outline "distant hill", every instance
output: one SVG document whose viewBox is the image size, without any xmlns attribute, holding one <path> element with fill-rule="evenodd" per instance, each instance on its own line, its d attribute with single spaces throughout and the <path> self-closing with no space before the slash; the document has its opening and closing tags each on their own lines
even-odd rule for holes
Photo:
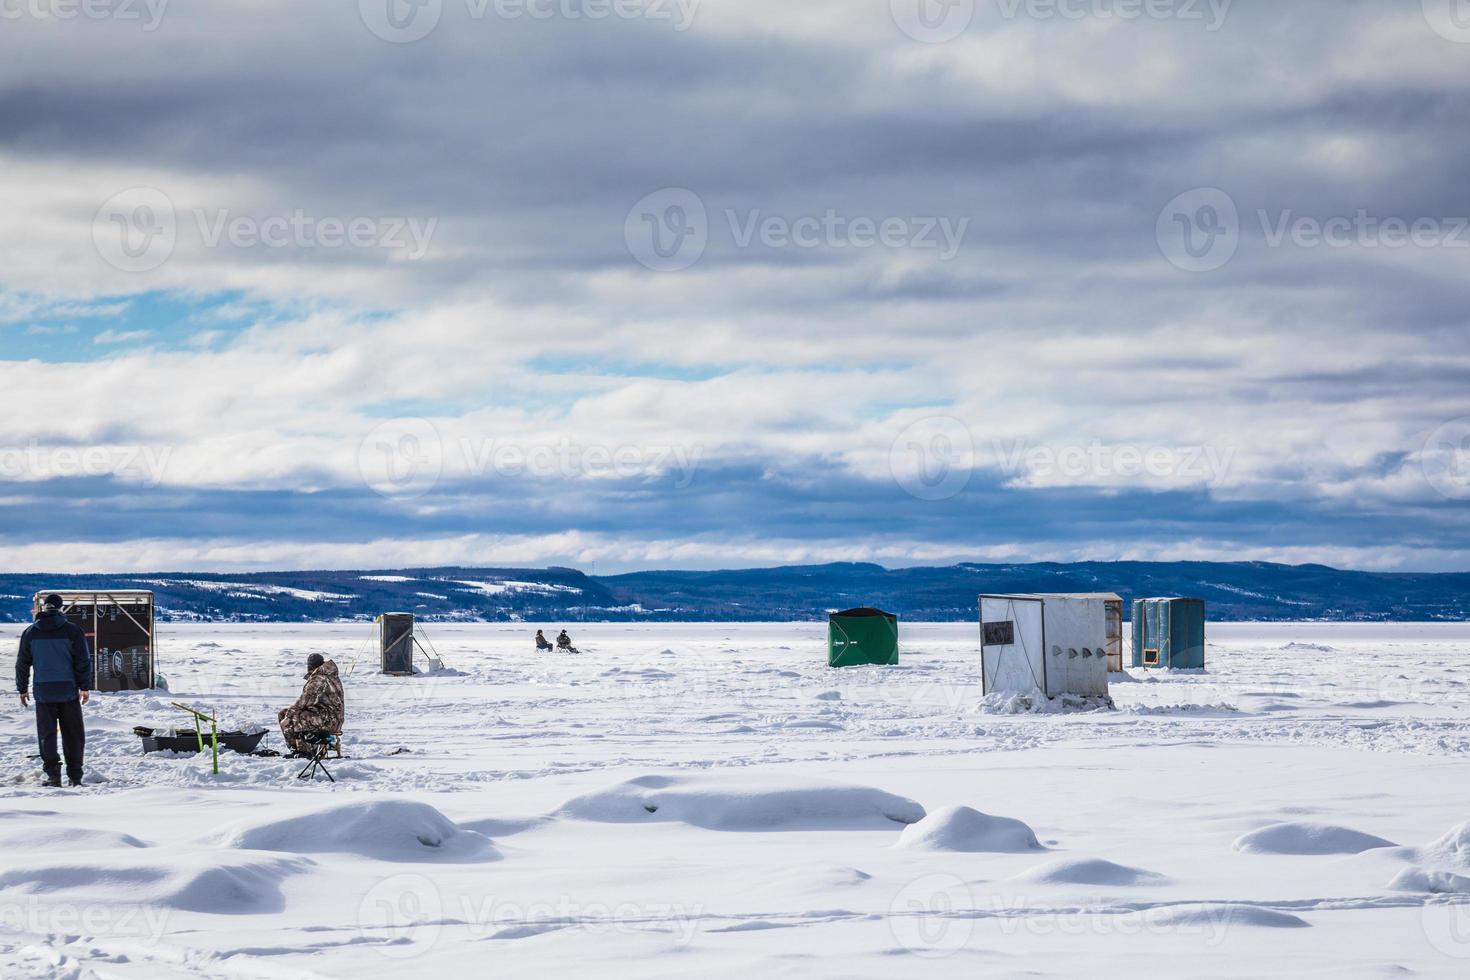
<svg viewBox="0 0 1470 980">
<path fill-rule="evenodd" d="M 322 621 L 368 619 L 384 611 L 412 611 L 424 618 L 445 621 L 526 621 L 553 625 L 581 621 L 782 621 L 822 619 L 829 610 L 860 605 L 877 605 L 911 620 L 966 621 L 975 619 L 978 593 L 1109 591 L 1125 596 L 1189 595 L 1207 599 L 1214 620 L 1470 620 L 1470 573 L 1432 574 L 1342 571 L 1318 565 L 1290 566 L 1266 563 L 1209 563 L 1085 562 L 886 569 L 878 565 L 849 563 L 721 571 L 655 571 L 594 578 L 574 569 L 445 568 L 277 572 L 231 575 L 192 573 L 93 575 L 0 575 L 0 621 L 28 621 L 30 596 L 40 589 L 150 589 L 156 593 L 159 619 L 179 621 Z"/>
</svg>

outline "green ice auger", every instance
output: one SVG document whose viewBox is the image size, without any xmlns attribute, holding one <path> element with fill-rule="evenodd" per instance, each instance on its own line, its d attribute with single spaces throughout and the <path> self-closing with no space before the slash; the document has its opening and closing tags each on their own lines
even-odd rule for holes
<svg viewBox="0 0 1470 980">
<path fill-rule="evenodd" d="M 173 701 L 171 705 L 194 716 L 196 736 L 198 742 L 199 750 L 203 751 L 204 745 L 202 734 L 202 722 L 209 721 L 211 728 L 212 764 L 212 771 L 214 775 L 219 775 L 217 720 L 213 713 L 207 715 L 202 712 L 185 705 Z"/>
</svg>

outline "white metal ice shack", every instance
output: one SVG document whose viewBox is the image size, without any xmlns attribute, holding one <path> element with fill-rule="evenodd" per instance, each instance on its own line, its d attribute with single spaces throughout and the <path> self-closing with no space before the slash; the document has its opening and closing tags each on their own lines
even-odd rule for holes
<svg viewBox="0 0 1470 980">
<path fill-rule="evenodd" d="M 984 693 L 1000 692 L 1029 694 L 1040 690 L 1050 699 L 1065 694 L 1083 697 L 1104 697 L 1108 695 L 1107 620 L 1106 600 L 1102 596 L 1087 594 L 980 595 L 982 686 Z"/>
</svg>

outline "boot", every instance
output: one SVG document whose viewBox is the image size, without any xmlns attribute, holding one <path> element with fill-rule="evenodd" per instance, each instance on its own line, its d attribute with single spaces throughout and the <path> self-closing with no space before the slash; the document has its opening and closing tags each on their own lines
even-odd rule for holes
<svg viewBox="0 0 1470 980">
<path fill-rule="evenodd" d="M 62 786 L 60 774 L 54 775 L 47 775 L 44 781 L 44 785 L 48 787 L 56 787 L 58 788 Z"/>
</svg>

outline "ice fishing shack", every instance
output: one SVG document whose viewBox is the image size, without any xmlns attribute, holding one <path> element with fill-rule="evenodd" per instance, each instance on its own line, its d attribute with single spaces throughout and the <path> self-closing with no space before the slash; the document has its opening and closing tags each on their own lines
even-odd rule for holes
<svg viewBox="0 0 1470 980">
<path fill-rule="evenodd" d="M 66 618 L 83 630 L 93 657 L 93 673 L 92 690 L 100 692 L 113 692 L 156 688 L 154 633 L 154 593 L 147 590 L 105 590 L 41 590 L 32 597 L 33 614 L 39 612 L 46 595 L 58 594 L 63 602 L 62 611 Z"/>
<path fill-rule="evenodd" d="M 985 694 L 1043 692 L 1048 699 L 1070 694 L 1079 697 L 1104 697 L 1108 695 L 1107 619 L 1106 598 L 1096 594 L 1025 594 L 979 596 L 982 689 Z"/>
<path fill-rule="evenodd" d="M 846 667 L 862 665 L 893 665 L 898 663 L 898 616 L 870 607 L 862 607 L 829 614 L 829 667 Z"/>
<path fill-rule="evenodd" d="M 1198 669 L 1205 667 L 1205 635 L 1206 607 L 1202 598 L 1138 598 L 1132 605 L 1132 666 L 1142 668 Z"/>
</svg>

